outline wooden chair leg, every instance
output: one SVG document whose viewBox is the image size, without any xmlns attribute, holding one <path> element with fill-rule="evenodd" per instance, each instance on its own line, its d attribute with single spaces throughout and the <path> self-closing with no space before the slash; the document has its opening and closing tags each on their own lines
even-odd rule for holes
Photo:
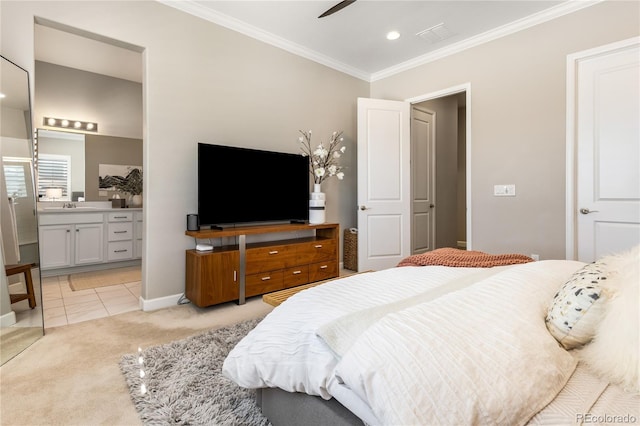
<svg viewBox="0 0 640 426">
<path fill-rule="evenodd" d="M 35 292 L 34 291 L 32 277 L 31 273 L 31 269 L 27 269 L 25 272 L 25 281 L 28 298 L 29 307 L 33 310 L 36 306 Z"/>
<path fill-rule="evenodd" d="M 31 268 L 35 266 L 34 263 L 27 264 L 5 265 L 5 272 L 7 276 L 23 273 L 25 277 L 26 294 L 10 294 L 11 303 L 15 303 L 28 298 L 29 307 L 33 310 L 36 306 L 36 301 L 31 272 Z"/>
</svg>

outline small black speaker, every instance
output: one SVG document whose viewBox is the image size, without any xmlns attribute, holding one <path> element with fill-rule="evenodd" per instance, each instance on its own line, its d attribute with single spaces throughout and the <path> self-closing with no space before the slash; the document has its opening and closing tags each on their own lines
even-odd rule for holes
<svg viewBox="0 0 640 426">
<path fill-rule="evenodd" d="M 190 231 L 199 231 L 199 224 L 198 215 L 196 214 L 188 214 L 187 217 L 187 230 Z"/>
</svg>

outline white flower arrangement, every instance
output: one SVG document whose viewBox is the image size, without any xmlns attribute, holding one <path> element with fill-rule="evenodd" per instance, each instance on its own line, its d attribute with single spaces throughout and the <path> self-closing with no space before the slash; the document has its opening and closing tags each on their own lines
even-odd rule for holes
<svg viewBox="0 0 640 426">
<path fill-rule="evenodd" d="M 300 130 L 301 136 L 297 139 L 301 145 L 302 155 L 309 158 L 309 169 L 310 173 L 313 177 L 315 184 L 321 184 L 327 177 L 335 176 L 341 181 L 344 177 L 341 166 L 339 166 L 338 161 L 342 155 L 346 150 L 346 146 L 338 147 L 344 140 L 342 136 L 342 131 L 338 132 L 334 131 L 331 136 L 328 148 L 325 148 L 322 142 L 313 150 L 311 143 L 312 131 L 305 132 Z"/>
</svg>

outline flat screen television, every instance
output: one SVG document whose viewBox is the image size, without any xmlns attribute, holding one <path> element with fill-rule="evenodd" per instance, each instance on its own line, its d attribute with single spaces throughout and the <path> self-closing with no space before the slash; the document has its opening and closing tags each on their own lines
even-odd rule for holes
<svg viewBox="0 0 640 426">
<path fill-rule="evenodd" d="M 198 143 L 198 213 L 200 225 L 205 227 L 262 222 L 306 222 L 309 218 L 309 170 L 308 159 L 302 155 L 210 144 Z"/>
</svg>

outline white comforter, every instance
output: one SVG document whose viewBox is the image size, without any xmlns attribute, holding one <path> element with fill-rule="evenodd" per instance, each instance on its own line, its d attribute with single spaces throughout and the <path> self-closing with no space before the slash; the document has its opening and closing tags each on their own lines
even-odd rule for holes
<svg viewBox="0 0 640 426">
<path fill-rule="evenodd" d="M 491 270 L 470 268 L 426 267 L 405 267 L 351 276 L 304 291 L 294 296 L 273 311 L 231 351 L 223 366 L 223 373 L 245 388 L 274 387 L 330 398 L 331 386 L 342 382 L 370 406 L 381 424 L 484 423 L 524 423 L 554 397 L 568 379 L 575 366 L 573 358 L 559 346 L 546 330 L 544 319 L 546 308 L 558 288 L 583 263 L 568 261 L 545 261 Z M 364 326 L 345 327 L 341 318 L 355 318 L 363 316 Z M 451 291 L 443 295 L 434 293 L 434 288 L 447 285 Z M 327 338 L 328 333 L 338 340 L 330 342 L 332 350 L 319 334 Z"/>
</svg>

